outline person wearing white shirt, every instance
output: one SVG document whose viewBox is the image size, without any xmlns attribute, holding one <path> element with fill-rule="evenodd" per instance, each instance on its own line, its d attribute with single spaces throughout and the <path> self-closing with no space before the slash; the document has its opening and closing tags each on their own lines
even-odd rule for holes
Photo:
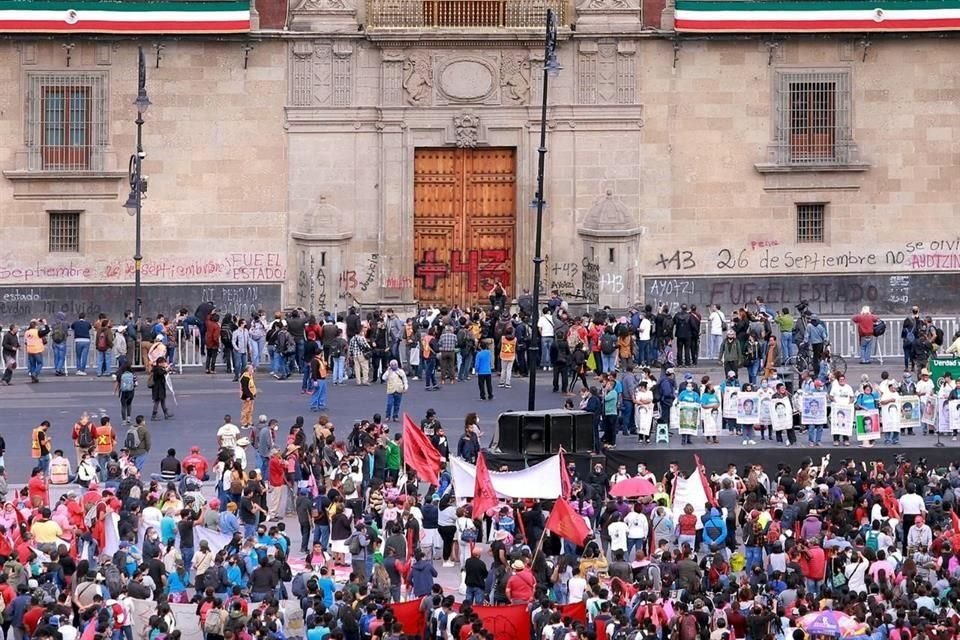
<svg viewBox="0 0 960 640">
<path fill-rule="evenodd" d="M 657 482 L 656 477 L 653 473 L 649 471 L 644 463 L 638 463 L 636 476 L 648 480 L 651 484 L 656 485 Z M 652 401 L 652 393 L 651 395 L 651 403 Z"/>
<path fill-rule="evenodd" d="M 580 568 L 575 566 L 572 570 L 574 575 L 568 582 L 568 603 L 575 603 L 582 602 L 587 589 L 587 582 L 580 574 Z"/>
<path fill-rule="evenodd" d="M 240 434 L 240 430 L 236 425 L 232 423 L 232 419 L 230 415 L 224 415 L 224 423 L 218 430 L 216 436 L 219 447 L 234 449 L 237 445 L 237 440 Z"/>
<path fill-rule="evenodd" d="M 844 574 L 847 579 L 847 587 L 851 592 L 860 594 L 866 592 L 865 576 L 869 565 L 868 561 L 862 557 L 857 552 L 853 552 L 844 569 Z"/>
<path fill-rule="evenodd" d="M 903 546 L 904 553 L 907 553 L 908 541 L 910 536 L 910 532 L 916 525 L 917 518 L 921 518 L 920 525 L 923 525 L 922 517 L 927 511 L 923 498 L 917 494 L 913 483 L 909 483 L 907 487 L 907 492 L 899 498 L 900 511 L 904 529 Z"/>
<path fill-rule="evenodd" d="M 624 519 L 624 523 L 627 528 L 627 556 L 630 557 L 637 551 L 646 551 L 648 534 L 649 534 L 649 524 L 646 516 L 642 511 L 641 505 L 637 503 L 632 511 L 627 514 Z"/>
<path fill-rule="evenodd" d="M 642 365 L 651 365 L 656 358 L 656 352 L 652 344 L 651 339 L 652 323 L 645 312 L 639 323 L 637 335 L 639 356 Z"/>
<path fill-rule="evenodd" d="M 609 482 L 609 486 L 612 488 L 614 486 L 618 483 L 622 481 L 630 478 L 630 476 L 626 469 L 626 465 L 620 465 L 617 472 L 612 475 Z"/>
<path fill-rule="evenodd" d="M 881 419 L 884 425 L 883 432 L 884 440 L 884 444 L 891 445 L 899 445 L 900 431 L 888 431 L 890 427 L 889 423 L 896 423 L 899 427 L 899 420 L 900 416 L 899 409 L 897 402 L 899 396 L 898 389 L 898 383 L 894 380 L 887 380 L 884 388 L 883 383 L 877 386 L 882 389 L 879 403 L 881 414 Z"/>
<path fill-rule="evenodd" d="M 725 316 L 720 309 L 720 305 L 715 305 L 708 318 L 709 328 L 708 355 L 710 359 L 715 359 L 719 356 L 719 352 L 725 331 L 723 326 L 726 322 Z"/>
<path fill-rule="evenodd" d="M 855 397 L 854 391 L 850 385 L 846 383 L 846 377 L 841 374 L 833 382 L 830 387 L 829 394 L 829 398 L 832 409 L 835 412 L 838 408 L 845 407 L 852 411 Z M 842 438 L 845 445 L 848 445 L 850 438 L 846 436 L 833 435 L 834 445 L 839 445 Z"/>
<path fill-rule="evenodd" d="M 550 371 L 552 368 L 550 357 L 551 349 L 554 341 L 555 331 L 551 312 L 547 306 L 542 310 L 542 314 L 538 320 L 537 326 L 541 339 L 541 347 L 540 365 L 543 371 Z"/>
<path fill-rule="evenodd" d="M 608 535 L 610 538 L 610 549 L 611 555 L 616 551 L 620 551 L 625 554 L 628 549 L 628 526 L 623 522 L 618 513 L 612 517 L 616 518 L 608 525 Z"/>
</svg>

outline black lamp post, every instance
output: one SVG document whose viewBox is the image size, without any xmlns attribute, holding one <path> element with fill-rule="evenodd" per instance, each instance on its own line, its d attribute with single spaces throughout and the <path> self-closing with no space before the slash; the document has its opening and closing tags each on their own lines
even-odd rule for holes
<svg viewBox="0 0 960 640">
<path fill-rule="evenodd" d="M 137 129 L 136 153 L 131 156 L 129 162 L 129 183 L 131 189 L 124 207 L 130 215 L 135 217 L 135 252 L 133 257 L 135 266 L 135 303 L 134 310 L 135 322 L 139 324 L 142 304 L 141 291 L 141 224 L 142 202 L 147 190 L 147 179 L 142 173 L 142 162 L 145 157 L 142 144 L 142 129 L 144 122 L 144 115 L 151 104 L 146 91 L 146 68 L 144 55 L 142 47 L 138 47 L 138 93 L 134 104 L 138 113 L 135 122 Z"/>
<path fill-rule="evenodd" d="M 562 68 L 556 58 L 557 36 L 557 28 L 555 16 L 552 10 L 548 8 L 546 16 L 544 67 L 542 90 L 541 121 L 540 141 L 538 151 L 538 165 L 537 188 L 533 204 L 536 208 L 536 225 L 533 286 L 532 343 L 528 349 L 529 373 L 528 410 L 533 412 L 536 407 L 536 377 L 540 361 L 540 337 L 538 327 L 540 308 L 540 287 L 542 256 L 542 234 L 543 212 L 546 203 L 544 199 L 544 180 L 546 148 L 546 129 L 549 77 L 558 74 Z"/>
</svg>

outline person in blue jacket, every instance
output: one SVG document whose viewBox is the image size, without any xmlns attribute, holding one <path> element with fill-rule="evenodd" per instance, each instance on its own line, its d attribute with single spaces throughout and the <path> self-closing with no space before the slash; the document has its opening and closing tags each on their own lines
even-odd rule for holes
<svg viewBox="0 0 960 640">
<path fill-rule="evenodd" d="M 686 402 L 700 404 L 700 393 L 698 392 L 696 384 L 691 374 L 685 376 L 684 384 L 677 398 L 677 402 Z M 692 436 L 684 433 L 681 437 L 681 445 L 692 445 Z"/>
<path fill-rule="evenodd" d="M 716 507 L 712 507 L 709 512 L 703 516 L 703 537 L 704 553 L 709 554 L 721 549 L 725 544 L 728 533 L 726 522 L 720 509 Z"/>
<path fill-rule="evenodd" d="M 474 364 L 481 400 L 493 399 L 492 382 L 492 353 L 491 348 L 492 342 L 488 339 L 482 341 L 481 348 L 475 355 Z"/>
<path fill-rule="evenodd" d="M 660 390 L 660 422 L 669 424 L 671 408 L 676 399 L 677 389 L 677 383 L 675 377 L 675 372 L 673 368 L 667 368 L 658 381 L 658 386 Z"/>
</svg>

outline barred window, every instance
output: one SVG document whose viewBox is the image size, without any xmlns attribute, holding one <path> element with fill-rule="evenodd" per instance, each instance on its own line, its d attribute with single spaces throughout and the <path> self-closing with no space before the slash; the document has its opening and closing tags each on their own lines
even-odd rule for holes
<svg viewBox="0 0 960 640">
<path fill-rule="evenodd" d="M 850 162 L 853 145 L 852 134 L 850 70 L 813 71 L 815 72 L 780 70 L 776 72 L 775 131 L 776 162 L 781 165 L 820 165 L 843 164 Z"/>
<path fill-rule="evenodd" d="M 796 208 L 796 240 L 797 244 L 824 243 L 824 237 L 826 205 L 821 203 L 797 203 Z"/>
<path fill-rule="evenodd" d="M 25 141 L 28 151 L 30 170 L 67 171 L 94 171 L 103 169 L 103 151 L 107 144 L 107 98 L 106 75 L 101 72 L 57 73 L 31 73 L 27 75 Z"/>
<path fill-rule="evenodd" d="M 49 212 L 49 240 L 48 245 L 50 253 L 78 253 L 80 249 L 80 212 Z"/>
</svg>

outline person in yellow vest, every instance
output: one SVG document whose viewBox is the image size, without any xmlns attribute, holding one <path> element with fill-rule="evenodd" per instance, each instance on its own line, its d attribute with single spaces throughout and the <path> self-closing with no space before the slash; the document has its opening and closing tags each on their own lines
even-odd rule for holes
<svg viewBox="0 0 960 640">
<path fill-rule="evenodd" d="M 63 451 L 59 449 L 54 452 L 49 465 L 49 483 L 55 485 L 63 485 L 72 482 L 71 465 L 70 460 L 66 458 Z"/>
<path fill-rule="evenodd" d="M 248 363 L 245 368 L 243 373 L 240 377 L 241 397 L 241 416 L 240 420 L 242 428 L 251 428 L 257 392 L 254 376 L 254 364 Z"/>
<path fill-rule="evenodd" d="M 505 329 L 501 337 L 500 352 L 501 369 L 499 387 L 504 388 L 511 388 L 511 381 L 513 365 L 516 358 L 517 344 L 517 340 L 514 334 L 514 328 L 511 326 Z"/>
<path fill-rule="evenodd" d="M 31 320 L 29 326 L 24 335 L 28 360 L 28 372 L 33 383 L 39 382 L 39 376 L 43 366 L 43 358 L 45 347 L 46 336 L 50 330 L 44 318 L 40 320 Z"/>
<path fill-rule="evenodd" d="M 52 440 L 48 433 L 50 426 L 50 422 L 45 420 L 33 429 L 31 437 L 31 456 L 36 462 L 36 466 L 40 468 L 45 475 L 48 473 L 52 443 Z"/>
<path fill-rule="evenodd" d="M 117 437 L 110 420 L 109 416 L 103 416 L 95 432 L 97 461 L 100 472 L 100 478 L 103 483 L 107 478 L 107 465 L 115 448 Z"/>
</svg>

